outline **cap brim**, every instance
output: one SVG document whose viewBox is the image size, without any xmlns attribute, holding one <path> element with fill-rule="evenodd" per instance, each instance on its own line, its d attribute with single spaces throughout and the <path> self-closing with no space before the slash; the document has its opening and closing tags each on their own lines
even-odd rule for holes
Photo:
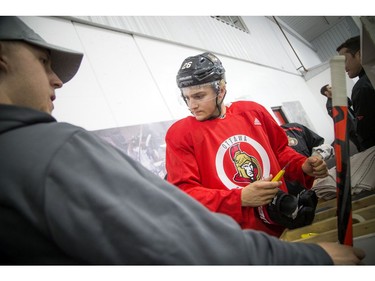
<svg viewBox="0 0 375 281">
<path fill-rule="evenodd" d="M 63 83 L 67 82 L 73 78 L 77 72 L 80 66 L 83 57 L 82 53 L 77 52 L 61 47 L 50 44 L 45 42 L 41 43 L 42 42 L 36 42 L 29 40 L 23 40 L 31 44 L 50 50 L 51 62 L 51 66 L 53 70 Z"/>
</svg>

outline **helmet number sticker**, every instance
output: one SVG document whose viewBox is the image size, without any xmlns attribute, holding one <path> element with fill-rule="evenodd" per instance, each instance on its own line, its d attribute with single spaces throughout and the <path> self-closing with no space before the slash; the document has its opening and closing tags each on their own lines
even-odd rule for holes
<svg viewBox="0 0 375 281">
<path fill-rule="evenodd" d="M 190 61 L 185 63 L 184 63 L 181 69 L 183 69 L 190 68 L 192 63 L 192 61 Z"/>
</svg>

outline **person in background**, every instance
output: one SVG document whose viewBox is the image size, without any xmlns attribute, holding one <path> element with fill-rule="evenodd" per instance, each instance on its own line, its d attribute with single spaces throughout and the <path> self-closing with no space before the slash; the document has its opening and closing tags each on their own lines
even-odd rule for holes
<svg viewBox="0 0 375 281">
<path fill-rule="evenodd" d="M 347 98 L 348 104 L 348 123 L 347 123 L 349 135 L 350 143 L 350 154 L 352 155 L 356 153 L 360 150 L 360 143 L 359 138 L 356 131 L 357 122 L 354 111 L 352 107 L 352 102 L 350 98 L 349 97 Z M 320 92 L 323 96 L 327 97 L 326 106 L 327 112 L 332 119 L 333 117 L 332 95 L 332 89 L 331 85 L 327 84 L 321 88 Z"/>
<path fill-rule="evenodd" d="M 324 160 L 317 156 L 306 157 L 298 153 L 288 146 L 288 140 L 283 130 L 263 106 L 253 101 L 238 101 L 224 106 L 226 91 L 225 70 L 220 60 L 213 54 L 207 52 L 186 58 L 181 64 L 176 80 L 182 96 L 193 116 L 189 116 L 174 123 L 166 132 L 166 158 L 167 180 L 196 199 L 212 211 L 229 215 L 236 220 L 243 229 L 261 230 L 278 238 L 285 228 L 295 228 L 311 223 L 314 210 L 310 203 L 309 192 L 298 201 L 286 195 L 287 189 L 284 179 L 296 181 L 309 190 L 315 178 L 327 176 L 327 168 Z M 287 167 L 284 178 L 276 181 L 270 181 L 283 167 Z M 294 202 L 290 206 L 287 202 Z"/>
<path fill-rule="evenodd" d="M 330 84 L 326 84 L 321 88 L 320 93 L 327 98 L 326 105 L 327 112 L 331 118 L 333 118 L 332 109 L 332 88 Z M 347 99 L 348 103 L 348 107 L 349 113 L 354 117 L 355 115 L 352 106 L 352 102 L 350 98 L 349 97 Z"/>
<path fill-rule="evenodd" d="M 359 144 L 358 150 L 361 152 L 375 145 L 375 132 L 374 128 L 375 120 L 375 112 L 374 108 L 375 100 L 375 92 L 374 87 L 371 83 L 361 63 L 361 56 L 360 35 L 349 39 L 337 47 L 336 51 L 345 57 L 345 70 L 347 73 L 348 77 L 352 79 L 357 77 L 359 78 L 352 89 L 351 99 L 353 104 L 354 113 L 356 118 L 356 132 L 358 136 Z"/>
<path fill-rule="evenodd" d="M 83 54 L 53 45 L 48 43 L 17 17 L 0 17 L 0 201 L 0 264 L 22 265 L 45 264 L 227 264 L 359 264 L 365 255 L 362 250 L 333 243 L 308 244 L 283 242 L 260 232 L 241 230 L 235 221 L 226 216 L 210 212 L 198 202 L 146 169 L 110 144 L 82 128 L 66 123 L 58 122 L 51 115 L 57 90 L 72 78 L 79 69 Z"/>
<path fill-rule="evenodd" d="M 372 105 L 375 101 L 375 91 L 361 64 L 360 35 L 349 39 L 337 47 L 336 51 L 341 55 L 345 57 L 345 70 L 349 78 L 359 78 L 353 87 L 351 97 L 354 109 L 356 128 L 356 133 L 358 137 L 359 144 L 357 153 L 353 154 L 350 145 L 350 168 L 351 190 L 352 196 L 365 192 L 373 192 L 375 188 L 375 179 L 374 175 L 375 171 L 375 132 L 374 128 L 375 116 L 375 112 Z M 317 196 L 325 200 L 329 200 L 337 196 L 337 192 L 336 175 L 337 173 L 335 165 L 329 171 L 329 175 L 325 178 L 317 179 L 313 188 L 316 192 Z"/>
</svg>

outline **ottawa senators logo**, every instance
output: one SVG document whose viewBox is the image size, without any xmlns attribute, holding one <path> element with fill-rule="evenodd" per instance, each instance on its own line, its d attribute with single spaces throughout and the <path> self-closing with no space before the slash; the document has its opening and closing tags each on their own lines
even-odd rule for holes
<svg viewBox="0 0 375 281">
<path fill-rule="evenodd" d="M 216 156 L 215 163 L 217 174 L 223 184 L 229 189 L 240 188 L 245 186 L 252 182 L 262 179 L 264 175 L 269 175 L 270 171 L 270 161 L 266 152 L 262 145 L 248 136 L 244 135 L 234 135 L 223 141 L 218 149 Z"/>
<path fill-rule="evenodd" d="M 288 139 L 288 146 L 292 146 L 290 147 L 297 146 L 298 144 L 298 140 L 295 138 L 288 136 L 287 135 Z"/>
<path fill-rule="evenodd" d="M 239 142 L 230 147 L 229 151 L 232 161 L 233 161 L 237 171 L 233 178 L 234 182 L 250 183 L 261 179 L 261 169 L 259 163 L 256 158 L 249 155 L 245 152 L 241 151 Z"/>
</svg>

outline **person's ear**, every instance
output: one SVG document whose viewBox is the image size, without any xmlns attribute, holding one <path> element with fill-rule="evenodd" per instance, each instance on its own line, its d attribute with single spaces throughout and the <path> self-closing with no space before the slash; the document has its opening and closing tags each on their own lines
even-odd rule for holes
<svg viewBox="0 0 375 281">
<path fill-rule="evenodd" d="M 361 62 L 361 53 L 359 49 L 355 55 L 357 58 L 358 56 L 358 58 Z"/>
<path fill-rule="evenodd" d="M 0 42 L 0 63 L 4 62 L 3 61 L 3 45 L 1 41 Z"/>
<path fill-rule="evenodd" d="M 222 99 L 223 99 L 225 95 L 226 91 L 226 85 L 227 84 L 223 83 L 220 85 L 219 98 Z"/>
<path fill-rule="evenodd" d="M 5 52 L 5 46 L 0 40 L 0 70 L 2 73 L 5 69 L 7 64 L 6 65 Z"/>
</svg>

